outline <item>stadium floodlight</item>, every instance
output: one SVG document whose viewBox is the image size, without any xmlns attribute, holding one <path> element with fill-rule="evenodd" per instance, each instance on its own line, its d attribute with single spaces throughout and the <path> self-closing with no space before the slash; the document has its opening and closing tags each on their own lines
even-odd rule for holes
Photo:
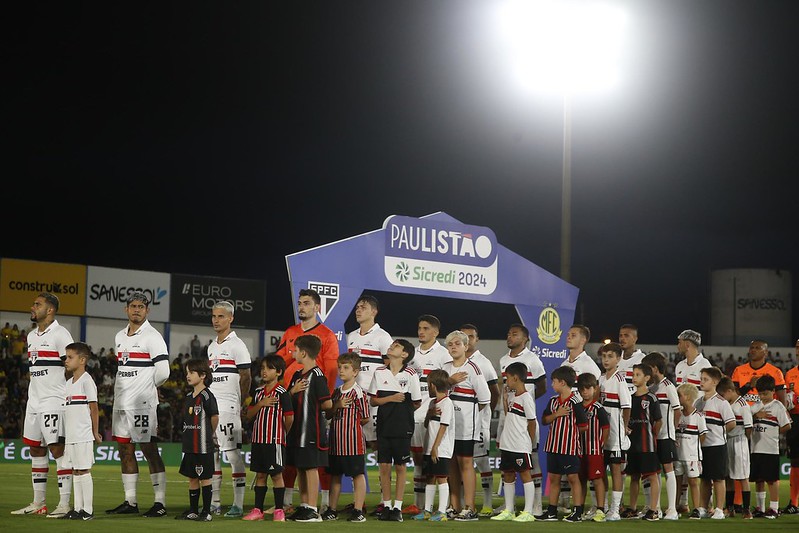
<svg viewBox="0 0 799 533">
<path fill-rule="evenodd" d="M 556 92 L 563 97 L 563 153 L 561 231 L 561 261 L 560 278 L 571 282 L 571 107 L 572 95 L 579 92 L 594 91 L 611 88 L 618 84 L 627 20 L 626 13 L 618 7 L 609 3 L 589 0 L 508 0 L 501 3 L 496 12 L 500 41 L 504 43 L 504 55 L 520 85 L 530 92 Z"/>
</svg>

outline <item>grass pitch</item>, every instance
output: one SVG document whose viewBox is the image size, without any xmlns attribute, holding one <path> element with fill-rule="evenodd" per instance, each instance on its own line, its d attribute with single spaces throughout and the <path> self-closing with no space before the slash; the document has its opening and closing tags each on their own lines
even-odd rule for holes
<svg viewBox="0 0 799 533">
<path fill-rule="evenodd" d="M 85 532 L 100 531 L 104 533 L 169 531 L 173 533 L 206 531 L 262 531 L 266 528 L 288 531 L 312 530 L 337 531 L 351 531 L 359 528 L 372 533 L 387 533 L 402 529 L 416 529 L 444 531 L 473 531 L 505 533 L 515 529 L 537 529 L 541 531 L 564 531 L 579 529 L 584 532 L 637 531 L 643 529 L 665 533 L 681 533 L 687 529 L 693 533 L 708 532 L 727 533 L 761 531 L 799 531 L 799 515 L 783 516 L 776 520 L 761 519 L 745 522 L 739 518 L 716 521 L 707 519 L 699 521 L 684 518 L 676 522 L 661 521 L 654 523 L 632 520 L 609 523 L 586 522 L 577 524 L 558 522 L 536 522 L 525 524 L 481 519 L 477 522 L 448 522 L 440 523 L 418 522 L 408 519 L 402 523 L 382 522 L 370 517 L 365 523 L 355 524 L 342 520 L 319 523 L 286 523 L 250 522 L 217 516 L 209 523 L 176 521 L 173 517 L 188 507 L 188 482 L 173 468 L 167 468 L 167 517 L 150 519 L 139 516 L 122 516 L 106 515 L 104 511 L 121 503 L 124 499 L 119 468 L 115 466 L 96 466 L 93 470 L 95 519 L 87 522 L 48 519 L 43 516 L 10 516 L 11 511 L 30 503 L 32 496 L 29 464 L 4 464 L 0 472 L 0 532 Z M 152 503 L 152 489 L 146 469 L 141 472 L 138 490 L 139 506 L 143 513 Z M 367 512 L 373 509 L 380 499 L 377 489 L 377 472 L 370 473 L 370 492 L 366 498 Z M 53 509 L 58 500 L 58 492 L 54 470 L 51 464 L 47 496 L 48 508 Z M 233 501 L 229 470 L 225 470 L 222 492 L 222 503 L 228 505 Z M 780 507 L 784 507 L 788 500 L 788 481 L 782 481 Z M 245 513 L 253 504 L 254 493 L 248 490 L 245 496 Z M 405 504 L 413 501 L 412 485 L 406 484 Z M 340 508 L 351 501 L 351 494 L 342 494 Z M 272 505 L 271 487 L 266 498 L 266 506 Z M 503 502 L 501 497 L 494 497 L 494 508 Z M 477 503 L 481 506 L 481 492 L 478 484 Z M 523 500 L 517 495 L 517 509 Z M 248 471 L 248 483 L 254 475 Z M 298 503 L 300 497 L 295 494 L 294 503 Z M 499 481 L 499 475 L 495 475 L 495 486 Z"/>
</svg>

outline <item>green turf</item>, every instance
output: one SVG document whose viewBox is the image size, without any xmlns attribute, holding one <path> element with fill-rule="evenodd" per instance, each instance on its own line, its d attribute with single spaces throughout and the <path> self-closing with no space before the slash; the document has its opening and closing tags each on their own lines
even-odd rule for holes
<svg viewBox="0 0 799 533">
<path fill-rule="evenodd" d="M 588 522 L 577 524 L 558 522 L 520 524 L 482 519 L 478 522 L 453 522 L 437 523 L 406 521 L 400 524 L 381 522 L 369 517 L 366 523 L 354 524 L 342 520 L 331 522 L 305 524 L 288 522 L 281 524 L 272 524 L 217 517 L 210 523 L 183 522 L 174 520 L 174 515 L 186 508 L 188 503 L 188 483 L 174 468 L 168 470 L 167 505 L 169 516 L 151 520 L 138 516 L 108 516 L 103 511 L 121 503 L 123 495 L 119 468 L 114 466 L 98 466 L 93 469 L 95 520 L 88 522 L 78 522 L 48 519 L 42 516 L 12 516 L 9 511 L 26 505 L 31 499 L 30 466 L 23 464 L 4 464 L 0 473 L 0 532 L 34 531 L 39 532 L 101 531 L 108 533 L 132 531 L 147 533 L 161 531 L 173 532 L 214 530 L 259 531 L 273 527 L 288 531 L 311 530 L 345 530 L 361 528 L 372 533 L 382 533 L 399 528 L 474 531 L 477 527 L 482 532 L 502 532 L 517 528 L 558 529 L 562 531 L 578 528 L 582 531 L 638 531 L 642 529 L 670 533 L 689 529 L 691 533 L 707 531 L 727 532 L 778 531 L 799 531 L 799 515 L 783 516 L 776 520 L 759 519 L 745 522 L 740 519 L 730 519 L 722 521 L 681 519 L 680 521 L 651 523 L 638 520 L 609 523 Z M 140 477 L 138 492 L 140 506 L 145 510 L 152 504 L 152 491 L 148 475 L 145 471 Z M 50 505 L 57 503 L 58 494 L 52 467 L 46 499 Z M 222 496 L 223 503 L 230 504 L 232 497 L 229 470 L 226 470 Z M 374 491 L 367 495 L 367 506 L 370 511 L 378 503 L 379 495 Z M 788 483 L 784 480 L 781 484 L 781 508 L 787 503 Z M 254 493 L 248 490 L 245 496 L 245 510 L 252 507 Z M 407 484 L 405 503 L 412 502 L 412 486 Z M 351 501 L 351 494 L 342 494 L 341 507 Z M 499 506 L 503 500 L 499 497 L 494 497 L 494 507 Z M 370 487 L 376 491 L 376 479 L 370 479 Z M 271 506 L 272 496 L 270 489 L 266 503 Z M 481 494 L 478 486 L 478 508 L 481 504 Z M 517 498 L 517 506 L 522 504 L 521 498 Z M 293 501 L 298 502 L 298 494 Z"/>
</svg>

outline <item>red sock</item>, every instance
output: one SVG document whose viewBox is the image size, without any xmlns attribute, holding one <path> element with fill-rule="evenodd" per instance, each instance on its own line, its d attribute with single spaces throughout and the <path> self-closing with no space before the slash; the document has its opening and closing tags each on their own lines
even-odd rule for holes
<svg viewBox="0 0 799 533">
<path fill-rule="evenodd" d="M 733 481 L 735 489 L 734 492 L 734 499 L 733 503 L 740 506 L 743 502 L 742 493 L 742 483 L 738 480 Z"/>
<path fill-rule="evenodd" d="M 319 476 L 319 486 L 321 490 L 329 490 L 330 488 L 331 477 L 323 466 L 318 468 Z"/>
<path fill-rule="evenodd" d="M 799 466 L 791 466 L 790 469 L 789 479 L 790 481 L 790 503 L 795 506 L 799 506 Z"/>
<path fill-rule="evenodd" d="M 283 473 L 284 484 L 285 488 L 294 488 L 296 476 L 297 476 L 297 471 L 295 467 L 291 466 L 285 466 Z"/>
</svg>

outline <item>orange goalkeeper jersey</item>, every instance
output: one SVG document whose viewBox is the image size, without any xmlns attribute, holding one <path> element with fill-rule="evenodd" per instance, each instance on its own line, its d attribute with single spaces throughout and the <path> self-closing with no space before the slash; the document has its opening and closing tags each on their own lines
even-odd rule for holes
<svg viewBox="0 0 799 533">
<path fill-rule="evenodd" d="M 752 368 L 750 363 L 746 363 L 740 365 L 734 369 L 731 378 L 738 388 L 749 387 L 751 380 L 754 376 L 760 377 L 765 375 L 769 375 L 773 377 L 775 381 L 777 391 L 784 389 L 785 383 L 782 371 L 778 368 L 770 363 L 766 363 L 761 367 L 757 369 Z M 743 396 L 749 405 L 751 405 L 759 401 L 758 390 L 753 387 Z"/>
</svg>

